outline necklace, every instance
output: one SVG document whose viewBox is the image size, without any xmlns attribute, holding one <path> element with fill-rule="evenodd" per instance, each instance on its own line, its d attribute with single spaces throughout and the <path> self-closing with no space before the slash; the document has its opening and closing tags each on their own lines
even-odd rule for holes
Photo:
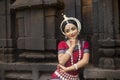
<svg viewBox="0 0 120 80">
<path fill-rule="evenodd" d="M 78 55 L 78 61 L 80 61 L 81 57 L 81 47 L 79 39 L 77 45 L 78 45 L 78 49 L 79 53 L 78 52 L 79 57 Z M 73 62 L 73 53 L 71 56 L 71 65 L 75 64 Z"/>
</svg>

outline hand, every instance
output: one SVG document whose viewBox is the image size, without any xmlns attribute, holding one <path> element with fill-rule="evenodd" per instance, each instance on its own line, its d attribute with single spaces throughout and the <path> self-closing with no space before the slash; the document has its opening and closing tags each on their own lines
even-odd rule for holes
<svg viewBox="0 0 120 80">
<path fill-rule="evenodd" d="M 59 66 L 61 71 L 66 72 L 70 70 L 68 68 L 63 66 L 59 64 L 58 66 Z"/>
<path fill-rule="evenodd" d="M 77 39 L 73 38 L 72 38 L 68 41 L 70 41 L 70 45 L 71 47 L 75 47 L 76 43 L 77 43 Z"/>
</svg>

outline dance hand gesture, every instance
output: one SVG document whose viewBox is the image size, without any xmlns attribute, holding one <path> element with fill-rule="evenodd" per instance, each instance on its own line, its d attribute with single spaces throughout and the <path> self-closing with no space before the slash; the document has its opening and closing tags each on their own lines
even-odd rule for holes
<svg viewBox="0 0 120 80">
<path fill-rule="evenodd" d="M 67 67 L 65 67 L 62 65 L 58 64 L 59 67 L 61 71 L 65 72 L 69 71 Z"/>
<path fill-rule="evenodd" d="M 74 38 L 72 38 L 68 41 L 70 41 L 70 46 L 74 48 L 77 43 L 77 40 Z"/>
</svg>

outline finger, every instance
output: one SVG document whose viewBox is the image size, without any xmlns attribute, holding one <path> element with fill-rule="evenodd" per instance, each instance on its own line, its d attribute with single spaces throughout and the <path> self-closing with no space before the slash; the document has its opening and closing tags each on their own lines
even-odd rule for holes
<svg viewBox="0 0 120 80">
<path fill-rule="evenodd" d="M 63 69 L 65 68 L 65 67 L 61 65 L 58 66 Z"/>
<path fill-rule="evenodd" d="M 61 65 L 58 66 L 63 69 L 64 67 Z"/>
<path fill-rule="evenodd" d="M 64 72 L 63 68 L 62 70 L 61 68 L 60 71 Z"/>
</svg>

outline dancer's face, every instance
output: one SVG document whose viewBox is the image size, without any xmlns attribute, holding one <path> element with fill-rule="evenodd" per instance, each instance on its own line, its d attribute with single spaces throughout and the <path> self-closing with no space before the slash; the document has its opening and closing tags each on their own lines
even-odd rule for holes
<svg viewBox="0 0 120 80">
<path fill-rule="evenodd" d="M 65 31 L 65 36 L 69 39 L 73 38 L 77 38 L 77 37 L 79 33 L 78 29 L 74 24 L 70 23 L 69 23 L 65 26 L 64 33 Z"/>
</svg>

